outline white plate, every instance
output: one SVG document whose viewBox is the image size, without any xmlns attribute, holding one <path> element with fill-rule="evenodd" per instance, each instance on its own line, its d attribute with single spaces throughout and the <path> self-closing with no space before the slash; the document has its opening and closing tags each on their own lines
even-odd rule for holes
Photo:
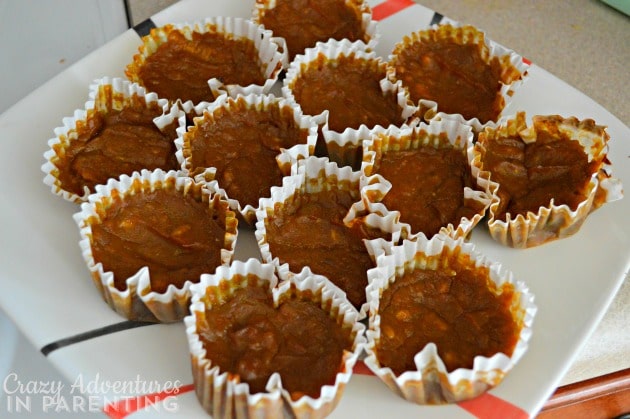
<svg viewBox="0 0 630 419">
<path fill-rule="evenodd" d="M 11 367 L 13 363 L 18 342 L 18 332 L 15 326 L 11 321 L 4 313 L 2 309 L 0 309 L 0 336 L 2 337 L 0 341 L 0 378 L 4 379 L 7 375 L 11 373 Z M 4 392 L 4 386 L 0 386 L 0 398 Z"/>
<path fill-rule="evenodd" d="M 146 326 L 94 337 L 108 327 L 124 321 L 103 302 L 92 283 L 78 248 L 78 229 L 71 217 L 78 207 L 52 194 L 42 181 L 41 165 L 48 140 L 64 117 L 83 107 L 91 80 L 104 76 L 124 76 L 124 69 L 141 43 L 135 30 L 129 30 L 48 82 L 0 116 L 0 139 L 2 146 L 0 157 L 0 230 L 2 237 L 0 260 L 0 305 L 37 347 L 51 350 L 47 358 L 71 381 L 125 383 L 137 381 L 161 384 L 176 381 L 189 389 L 192 381 L 183 324 Z M 483 254 L 502 263 L 530 286 L 539 309 L 529 350 L 503 383 L 484 396 L 468 404 L 434 407 L 414 405 L 394 395 L 374 376 L 355 374 L 332 417 L 381 417 L 387 415 L 425 417 L 470 417 L 470 412 L 482 417 L 526 417 L 537 412 L 556 387 L 581 347 L 599 322 L 630 268 L 630 198 L 603 206 L 589 217 L 579 232 L 572 237 L 527 250 L 508 249 L 496 244 L 480 226 L 474 231 L 471 240 Z M 557 114 L 594 119 L 598 124 L 607 125 L 611 137 L 609 157 L 613 164 L 613 175 L 630 186 L 630 129 L 594 101 L 534 64 L 530 70 L 530 78 L 516 94 L 506 113 L 524 110 L 529 114 Z M 213 0 L 189 0 L 179 2 L 151 18 L 157 26 L 170 22 L 194 21 L 210 15 L 248 16 L 254 1 Z M 434 12 L 415 4 L 382 20 L 378 29 L 382 35 L 377 52 L 386 57 L 394 44 L 404 35 L 429 25 Z M 170 400 L 174 405 L 137 412 L 132 417 L 171 416 L 168 407 L 186 417 L 203 414 L 192 392 L 187 391 Z M 240 259 L 259 255 L 251 230 L 241 229 L 236 255 Z M 88 392 L 109 401 L 120 394 L 100 387 Z M 64 339 L 71 338 L 78 343 L 65 346 Z M 373 8 L 382 1 L 370 1 Z M 399 0 L 390 4 L 405 4 Z"/>
</svg>

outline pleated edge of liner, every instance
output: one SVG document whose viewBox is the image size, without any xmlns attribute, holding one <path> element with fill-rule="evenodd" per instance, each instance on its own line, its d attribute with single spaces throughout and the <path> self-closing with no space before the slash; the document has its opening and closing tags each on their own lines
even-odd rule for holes
<svg viewBox="0 0 630 419">
<path fill-rule="evenodd" d="M 117 323 L 84 332 L 57 340 L 43 346 L 40 351 L 44 356 L 48 356 L 52 352 L 58 349 L 95 338 L 122 331 L 147 326 L 154 325 L 159 323 L 144 322 L 136 321 L 125 321 Z"/>
</svg>

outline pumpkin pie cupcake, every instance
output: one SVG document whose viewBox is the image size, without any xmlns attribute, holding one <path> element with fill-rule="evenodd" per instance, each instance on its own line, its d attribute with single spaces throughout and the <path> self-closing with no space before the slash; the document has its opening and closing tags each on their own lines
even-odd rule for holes
<svg viewBox="0 0 630 419">
<path fill-rule="evenodd" d="M 165 172 L 159 169 L 154 171 L 145 170 L 110 180 L 104 185 L 98 185 L 96 191 L 74 216 L 81 235 L 80 246 L 94 283 L 104 299 L 117 313 L 130 320 L 161 322 L 180 321 L 188 312 L 190 300 L 189 285 L 199 281 L 202 274 L 213 273 L 219 266 L 231 263 L 237 236 L 237 221 L 227 202 L 215 191 L 210 190 L 206 184 L 197 183 L 175 171 Z"/>
<path fill-rule="evenodd" d="M 609 136 L 604 127 L 598 125 L 591 119 L 579 120 L 575 117 L 565 118 L 557 115 L 533 116 L 531 126 L 527 125 L 525 113 L 521 112 L 514 116 L 503 120 L 496 128 L 487 127 L 480 135 L 474 149 L 473 172 L 480 185 L 485 185 L 495 192 L 498 199 L 490 206 L 488 224 L 490 233 L 499 243 L 516 248 L 532 247 L 575 234 L 591 212 L 606 203 L 621 199 L 623 195 L 622 184 L 618 179 L 612 177 L 612 167 L 607 158 Z"/>
<path fill-rule="evenodd" d="M 76 110 L 73 116 L 62 119 L 64 125 L 55 129 L 56 136 L 48 141 L 49 149 L 44 155 L 46 162 L 41 168 L 45 174 L 44 183 L 50 187 L 53 193 L 75 203 L 85 202 L 89 194 L 94 193 L 96 185 L 104 184 L 111 178 L 117 178 L 122 174 L 131 175 L 134 171 L 159 169 L 167 171 L 178 169 L 179 165 L 175 153 L 176 128 L 181 111 L 175 106 L 169 106 L 168 101 L 160 98 L 154 93 L 147 93 L 143 87 L 122 79 L 105 77 L 94 82 L 89 88 L 89 99 L 84 109 Z"/>
<path fill-rule="evenodd" d="M 429 240 L 422 236 L 413 241 L 405 241 L 399 246 L 390 246 L 381 240 L 378 244 L 388 246 L 377 259 L 377 267 L 369 271 L 370 284 L 367 288 L 369 311 L 365 364 L 394 392 L 407 400 L 421 404 L 438 404 L 453 403 L 473 398 L 498 385 L 526 352 L 536 309 L 533 298 L 524 283 L 514 280 L 512 274 L 497 263 L 489 261 L 475 250 L 473 244 L 439 234 Z"/>
<path fill-rule="evenodd" d="M 454 118 L 471 124 L 477 133 L 487 124 L 496 123 L 513 94 L 526 78 L 529 65 L 522 57 L 490 40 L 482 31 L 470 25 L 442 24 L 409 34 L 396 44 L 389 58 L 389 69 L 388 76 L 395 81 L 400 81 L 407 90 L 412 101 L 419 106 L 421 113 L 426 120 L 436 117 Z"/>
<path fill-rule="evenodd" d="M 313 47 L 319 42 L 326 42 L 330 39 L 356 41 L 363 41 L 368 49 L 373 49 L 377 41 L 377 23 L 372 20 L 372 12 L 366 1 L 360 0 L 310 0 L 305 2 L 290 0 L 257 0 L 255 5 L 253 21 L 272 31 L 275 36 L 285 40 L 288 51 L 288 58 L 291 62 L 296 55 L 304 53 L 305 49 Z"/>
<path fill-rule="evenodd" d="M 190 349 L 195 390 L 202 407 L 214 417 L 325 417 L 335 409 L 352 374 L 352 369 L 362 350 L 365 326 L 358 321 L 358 314 L 341 291 L 324 278 L 305 273 L 278 284 L 273 265 L 251 259 L 218 268 L 215 274 L 203 276 L 200 282 L 191 287 L 192 294 L 191 315 L 185 318 L 186 331 Z"/>
<path fill-rule="evenodd" d="M 400 83 L 392 83 L 387 78 L 387 64 L 373 53 L 366 50 L 364 44 L 356 42 L 329 40 L 306 50 L 304 54 L 297 57 L 290 63 L 282 88 L 283 94 L 302 108 L 303 112 L 308 115 L 320 115 L 324 118 L 322 130 L 322 135 L 325 145 L 324 156 L 341 165 L 349 165 L 358 171 L 361 160 L 361 143 L 373 130 L 413 123 L 417 109 L 411 103 L 405 90 Z"/>
<path fill-rule="evenodd" d="M 180 134 L 175 143 L 178 150 L 176 154 L 185 174 L 204 180 L 216 180 L 220 189 L 224 190 L 232 209 L 240 214 L 247 223 L 253 224 L 260 197 L 269 197 L 271 186 L 281 186 L 283 177 L 290 174 L 291 162 L 314 154 L 318 125 L 313 118 L 303 115 L 299 107 L 294 107 L 287 100 L 270 95 L 252 95 L 233 98 L 224 95 L 205 108 L 199 117 L 195 117 L 193 125 L 186 130 L 178 129 Z"/>
<path fill-rule="evenodd" d="M 363 143 L 363 154 L 362 173 L 369 178 L 366 182 L 373 183 L 371 179 L 378 175 L 392 185 L 380 201 L 388 210 L 400 212 L 400 222 L 407 226 L 412 235 L 406 238 L 411 239 L 420 234 L 430 238 L 439 232 L 454 237 L 466 237 L 483 217 L 492 200 L 491 190 L 479 190 L 471 171 L 473 136 L 470 126 L 454 121 L 434 121 L 430 124 L 422 123 L 412 128 L 392 128 L 374 135 Z"/>
<path fill-rule="evenodd" d="M 210 17 L 200 22 L 181 24 L 168 24 L 151 30 L 150 34 L 143 37 L 139 51 L 125 70 L 126 77 L 172 102 L 180 101 L 187 109 L 202 102 L 211 102 L 224 92 L 231 95 L 269 92 L 276 81 L 282 69 L 286 54 L 272 38 L 271 31 L 265 30 L 249 20 L 230 17 Z"/>
</svg>

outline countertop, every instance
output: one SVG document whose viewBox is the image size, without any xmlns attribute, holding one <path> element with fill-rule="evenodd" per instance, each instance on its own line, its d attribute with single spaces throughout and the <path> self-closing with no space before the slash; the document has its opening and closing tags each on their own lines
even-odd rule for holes
<svg viewBox="0 0 630 419">
<path fill-rule="evenodd" d="M 485 31 L 488 37 L 520 54 L 581 91 L 604 107 L 626 125 L 630 124 L 630 23 L 630 17 L 600 1 L 590 0 L 552 1 L 540 2 L 509 0 L 422 0 L 416 2 L 452 19 L 473 25 Z M 630 282 L 626 279 L 600 324 L 581 350 L 573 365 L 562 380 L 561 385 L 577 382 L 630 367 Z M 137 24 L 176 0 L 164 0 L 146 2 L 139 0 L 128 0 L 130 14 L 133 22 Z M 630 138 L 618 138 L 611 141 L 630 141 Z"/>
</svg>

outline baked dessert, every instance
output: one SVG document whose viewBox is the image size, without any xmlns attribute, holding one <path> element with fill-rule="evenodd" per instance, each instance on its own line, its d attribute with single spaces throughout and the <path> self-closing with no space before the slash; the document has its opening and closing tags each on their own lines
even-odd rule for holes
<svg viewBox="0 0 630 419">
<path fill-rule="evenodd" d="M 81 233 L 80 247 L 94 282 L 108 304 L 118 313 L 131 320 L 170 322 L 181 320 L 188 312 L 190 284 L 197 282 L 202 274 L 214 272 L 217 267 L 231 262 L 237 235 L 237 221 L 233 212 L 228 209 L 228 204 L 217 192 L 174 171 L 166 172 L 159 170 L 143 171 L 108 181 L 107 185 L 98 185 L 96 191 L 74 216 Z"/>
<path fill-rule="evenodd" d="M 44 182 L 51 187 L 52 192 L 72 202 L 84 202 L 89 194 L 94 192 L 96 185 L 106 183 L 108 179 L 146 169 L 176 170 L 178 166 L 174 141 L 176 133 L 178 111 L 176 107 L 169 108 L 166 99 L 160 99 L 153 93 L 147 93 L 141 86 L 121 79 L 104 77 L 90 86 L 90 98 L 83 110 L 77 110 L 72 118 L 64 118 L 64 126 L 55 129 L 56 137 L 48 141 L 50 149 L 45 153 L 46 162 L 41 168 L 46 174 Z M 162 119 L 159 126 L 154 122 L 157 118 Z"/>
<path fill-rule="evenodd" d="M 490 206 L 488 223 L 491 236 L 501 243 L 513 247 L 522 248 L 535 246 L 576 233 L 590 212 L 604 204 L 621 198 L 623 194 L 620 181 L 612 177 L 611 166 L 607 158 L 609 136 L 604 127 L 597 125 L 590 119 L 580 121 L 576 118 L 565 118 L 555 115 L 533 117 L 531 126 L 527 125 L 525 113 L 521 112 L 511 118 L 507 118 L 496 128 L 488 128 L 481 133 L 474 149 L 473 172 L 481 184 L 488 184 L 496 193 L 498 200 Z"/>
<path fill-rule="evenodd" d="M 324 278 L 310 275 L 302 275 L 278 285 L 273 266 L 250 258 L 247 262 L 236 261 L 228 267 L 220 267 L 214 275 L 204 275 L 201 282 L 191 287 L 193 295 L 191 314 L 185 320 L 189 342 L 197 396 L 204 408 L 214 417 L 222 416 L 233 417 L 240 413 L 250 417 L 283 417 L 283 412 L 288 412 L 295 417 L 324 417 L 334 409 L 352 373 L 352 368 L 362 350 L 364 325 L 357 321 L 358 314 L 340 291 Z"/>
<path fill-rule="evenodd" d="M 325 276 L 348 295 L 348 300 L 360 310 L 366 301 L 367 270 L 373 267 L 374 263 L 364 244 L 364 240 L 380 238 L 387 240 L 397 240 L 402 232 L 389 214 L 371 214 L 361 195 L 360 173 L 351 171 L 347 166 L 342 168 L 324 158 L 311 157 L 297 162 L 296 174 L 285 179 L 282 188 L 272 188 L 271 198 L 261 200 L 261 206 L 257 213 L 256 234 L 263 260 L 277 265 L 280 278 L 285 279 L 304 270 Z"/>
<path fill-rule="evenodd" d="M 515 282 L 510 272 L 476 252 L 472 244 L 439 234 L 429 240 L 421 236 L 414 241 L 404 241 L 401 246 L 389 247 L 377 260 L 377 267 L 369 272 L 371 282 L 368 287 L 369 321 L 366 365 L 394 391 L 410 401 L 422 404 L 440 404 L 457 402 L 475 397 L 497 385 L 526 351 L 536 307 L 533 302 L 533 296 L 522 282 Z"/>
<path fill-rule="evenodd" d="M 351 165 L 356 171 L 360 163 L 361 141 L 369 134 L 370 130 L 392 126 L 403 126 L 415 114 L 416 108 L 412 106 L 405 91 L 400 84 L 392 83 L 386 79 L 387 69 L 386 63 L 376 56 L 374 52 L 369 52 L 360 44 L 343 41 L 329 40 L 305 51 L 304 55 L 298 57 L 290 63 L 283 85 L 283 95 L 298 104 L 306 115 L 323 115 L 325 119 L 322 133 L 326 147 L 325 156 L 341 165 Z"/>
<path fill-rule="evenodd" d="M 340 40 L 347 39 L 352 42 L 360 40 L 372 49 L 377 40 L 377 24 L 372 19 L 371 10 L 367 2 L 360 0 L 310 0 L 306 1 L 284 0 L 257 0 L 254 11 L 253 21 L 272 31 L 274 35 L 284 39 L 289 53 L 289 61 L 293 60 L 297 54 L 302 54 L 304 50 L 315 46 L 317 42 L 326 42 L 330 39 Z"/>
<path fill-rule="evenodd" d="M 285 51 L 279 49 L 278 45 L 271 37 L 271 32 L 263 29 L 249 20 L 229 17 L 214 17 L 192 24 L 168 24 L 151 30 L 150 34 L 144 37 L 138 53 L 134 55 L 133 60 L 125 69 L 126 77 L 172 102 L 189 102 L 196 104 L 203 102 L 211 102 L 221 94 L 226 93 L 234 95 L 238 93 L 267 93 L 276 81 L 285 60 Z"/>
<path fill-rule="evenodd" d="M 379 201 L 391 211 L 398 211 L 400 215 L 400 222 L 408 225 L 411 235 L 407 238 L 412 238 L 419 234 L 423 234 L 429 238 L 440 232 L 455 237 L 466 237 L 483 217 L 491 202 L 492 196 L 490 190 L 478 190 L 469 164 L 472 159 L 473 135 L 470 127 L 455 121 L 434 121 L 430 124 L 422 123 L 412 128 L 392 128 L 374 135 L 363 143 L 363 157 L 362 172 L 365 176 L 372 177 L 379 175 L 390 183 L 391 187 Z"/>
<path fill-rule="evenodd" d="M 517 54 L 500 46 L 487 38 L 483 32 L 469 25 L 444 24 L 409 34 L 396 44 L 389 58 L 389 77 L 393 80 L 400 81 L 408 90 L 413 103 L 424 102 L 421 107 L 427 109 L 425 118 L 430 119 L 437 112 L 449 115 L 459 115 L 462 119 L 470 122 L 478 132 L 485 124 L 497 121 L 511 96 L 527 75 L 528 64 Z"/>
<path fill-rule="evenodd" d="M 253 224 L 260 197 L 269 197 L 271 186 L 280 186 L 284 176 L 289 175 L 291 162 L 312 155 L 317 141 L 317 122 L 310 117 L 302 115 L 300 109 L 292 106 L 284 99 L 268 95 L 248 95 L 235 98 L 221 97 L 203 111 L 201 116 L 194 119 L 194 124 L 176 140 L 177 154 L 185 173 L 192 177 L 202 175 L 206 179 L 216 179 L 220 188 L 224 189 L 233 210 L 241 214 L 246 223 Z M 203 174 L 214 167 L 213 175 Z"/>
</svg>

